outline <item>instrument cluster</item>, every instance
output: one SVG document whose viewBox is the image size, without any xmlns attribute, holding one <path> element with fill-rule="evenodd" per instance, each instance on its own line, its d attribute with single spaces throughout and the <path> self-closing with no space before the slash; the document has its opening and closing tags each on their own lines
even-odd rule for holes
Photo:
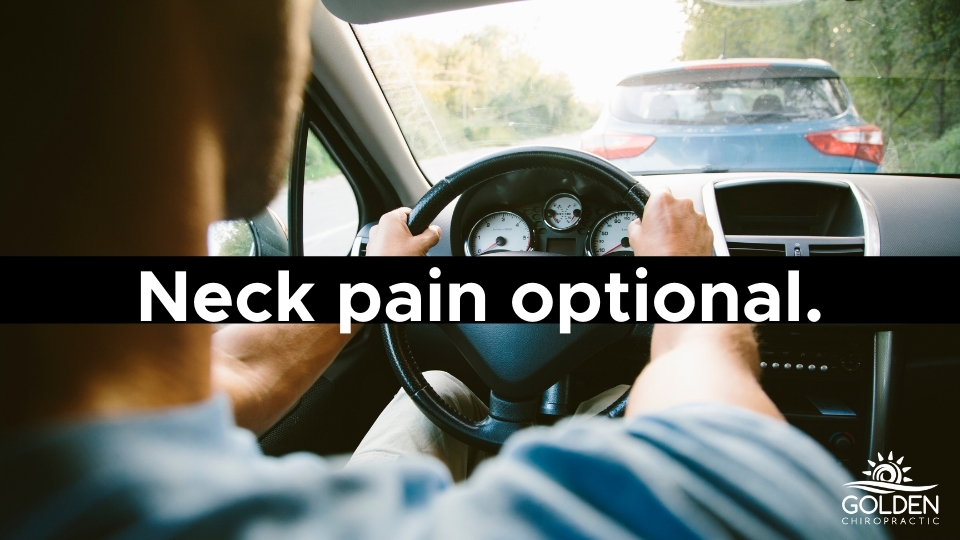
<svg viewBox="0 0 960 540">
<path fill-rule="evenodd" d="M 475 222 L 464 242 L 464 250 L 467 256 L 478 256 L 490 253 L 510 251 L 537 251 L 565 255 L 610 256 L 632 256 L 627 233 L 628 224 L 638 216 L 629 210 L 611 208 L 602 203 L 583 201 L 572 192 L 561 191 L 542 202 L 509 209 L 498 209 L 485 215 Z"/>
</svg>

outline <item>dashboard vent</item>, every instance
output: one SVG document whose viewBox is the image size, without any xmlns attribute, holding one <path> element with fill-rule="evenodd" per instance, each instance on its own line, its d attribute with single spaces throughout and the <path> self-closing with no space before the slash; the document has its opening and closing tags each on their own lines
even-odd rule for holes
<svg viewBox="0 0 960 540">
<path fill-rule="evenodd" d="M 731 256 L 778 257 L 782 257 L 786 255 L 785 244 L 743 243 L 745 242 L 728 242 L 727 245 L 730 255 Z"/>
<path fill-rule="evenodd" d="M 864 246 L 861 242 L 860 244 L 846 244 L 810 245 L 809 250 L 810 256 L 831 256 L 836 257 L 840 256 L 851 257 L 860 257 L 864 256 Z"/>
<path fill-rule="evenodd" d="M 359 257 L 366 256 L 367 246 L 368 243 L 366 242 L 367 238 L 362 236 L 359 233 L 354 242 L 349 255 L 354 257 L 361 256 Z"/>
</svg>

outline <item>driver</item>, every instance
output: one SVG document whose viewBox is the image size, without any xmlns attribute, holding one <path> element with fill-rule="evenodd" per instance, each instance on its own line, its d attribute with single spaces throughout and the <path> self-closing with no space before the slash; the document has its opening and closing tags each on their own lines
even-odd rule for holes
<svg viewBox="0 0 960 540">
<path fill-rule="evenodd" d="M 458 485 L 442 463 L 425 455 L 357 463 L 339 472 L 315 454 L 263 457 L 252 433 L 272 424 L 322 371 L 345 343 L 334 326 L 230 327 L 211 338 L 209 325 L 21 325 L 0 327 L 0 479 L 0 538 L 330 538 L 777 537 L 837 538 L 883 536 L 882 528 L 841 526 L 841 488 L 850 476 L 815 442 L 787 424 L 757 383 L 757 345 L 750 327 L 739 325 L 668 325 L 655 328 L 649 366 L 636 378 L 625 420 L 580 422 L 522 431 Z M 0 187 L 5 254 L 80 255 L 205 255 L 207 224 L 220 218 L 255 214 L 267 204 L 283 177 L 301 91 L 308 72 L 310 0 L 204 1 L 143 0 L 139 2 L 16 2 L 6 9 L 2 25 L 6 105 L 5 177 Z M 640 254 L 708 254 L 710 232 L 690 202 L 664 193 L 651 197 L 643 223 L 630 226 L 631 245 Z M 384 215 L 370 245 L 371 255 L 422 254 L 439 239 L 437 229 L 411 236 L 402 210 Z"/>
</svg>

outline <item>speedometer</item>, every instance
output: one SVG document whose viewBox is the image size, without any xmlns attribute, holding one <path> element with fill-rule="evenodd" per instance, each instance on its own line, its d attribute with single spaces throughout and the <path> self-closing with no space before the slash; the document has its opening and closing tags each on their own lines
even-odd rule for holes
<svg viewBox="0 0 960 540">
<path fill-rule="evenodd" d="M 471 231 L 465 246 L 467 255 L 480 255 L 500 251 L 530 251 L 532 243 L 532 238 L 530 227 L 523 218 L 513 212 L 501 211 L 489 214 L 478 221 Z"/>
<path fill-rule="evenodd" d="M 633 252 L 630 248 L 628 236 L 628 226 L 633 220 L 637 219 L 637 215 L 631 211 L 619 211 L 606 215 L 598 221 L 592 232 L 588 245 L 588 254 L 595 256 L 633 256 Z"/>
</svg>

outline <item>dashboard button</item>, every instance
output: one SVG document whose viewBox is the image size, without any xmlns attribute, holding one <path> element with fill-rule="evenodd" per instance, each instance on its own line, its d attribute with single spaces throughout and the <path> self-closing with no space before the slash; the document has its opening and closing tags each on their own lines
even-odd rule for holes
<svg viewBox="0 0 960 540">
<path fill-rule="evenodd" d="M 780 366 L 780 364 L 776 362 L 775 362 L 771 364 L 771 367 L 774 369 L 778 369 Z"/>
<path fill-rule="evenodd" d="M 820 370 L 821 372 L 825 372 L 829 369 L 827 365 L 822 365 L 820 366 Z"/>
<path fill-rule="evenodd" d="M 804 369 L 804 365 L 799 363 L 795 366 L 797 370 L 802 370 Z"/>
<path fill-rule="evenodd" d="M 809 364 L 807 367 L 808 371 L 814 371 L 816 370 L 816 366 L 813 364 Z"/>
<path fill-rule="evenodd" d="M 767 362 L 760 362 L 759 366 L 763 369 L 767 368 L 768 365 Z"/>
<path fill-rule="evenodd" d="M 783 365 L 784 369 L 790 369 L 792 368 L 792 364 L 790 363 L 784 363 Z"/>
<path fill-rule="evenodd" d="M 828 445 L 835 454 L 842 457 L 849 455 L 855 444 L 855 439 L 850 433 L 844 432 L 836 432 L 828 439 Z"/>
</svg>

